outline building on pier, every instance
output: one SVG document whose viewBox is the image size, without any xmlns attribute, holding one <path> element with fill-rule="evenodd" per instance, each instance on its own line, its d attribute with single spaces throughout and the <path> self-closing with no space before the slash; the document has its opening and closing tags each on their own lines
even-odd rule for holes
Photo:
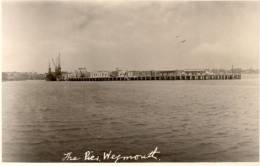
<svg viewBox="0 0 260 166">
<path fill-rule="evenodd" d="M 106 78 L 110 77 L 110 72 L 108 71 L 96 71 L 94 72 L 90 72 L 90 78 Z"/>
</svg>

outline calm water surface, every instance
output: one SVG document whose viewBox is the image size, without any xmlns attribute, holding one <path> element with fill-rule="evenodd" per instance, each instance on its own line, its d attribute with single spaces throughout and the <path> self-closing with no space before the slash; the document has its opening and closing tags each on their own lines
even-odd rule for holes
<svg viewBox="0 0 260 166">
<path fill-rule="evenodd" d="M 158 155 L 161 161 L 258 161 L 258 139 L 259 83 L 256 75 L 246 76 L 241 80 L 169 81 L 139 81 L 117 82 L 61 82 L 29 81 L 3 82 L 2 86 L 3 96 L 3 161 L 61 161 L 64 152 L 72 152 L 78 155 L 84 154 L 85 150 L 93 150 L 97 155 L 110 150 L 117 154 L 146 154 L 157 146 L 162 154 Z"/>
</svg>

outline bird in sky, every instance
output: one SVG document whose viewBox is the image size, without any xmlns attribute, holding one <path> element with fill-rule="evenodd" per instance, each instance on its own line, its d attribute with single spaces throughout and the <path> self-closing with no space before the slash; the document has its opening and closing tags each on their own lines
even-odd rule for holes
<svg viewBox="0 0 260 166">
<path fill-rule="evenodd" d="M 182 40 L 181 43 L 187 42 L 186 41 L 186 40 Z"/>
</svg>

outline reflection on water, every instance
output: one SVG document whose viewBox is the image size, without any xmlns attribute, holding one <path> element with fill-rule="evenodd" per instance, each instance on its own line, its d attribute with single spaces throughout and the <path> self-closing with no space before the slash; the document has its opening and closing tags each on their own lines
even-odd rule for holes
<svg viewBox="0 0 260 166">
<path fill-rule="evenodd" d="M 3 82 L 3 161 L 61 161 L 64 153 L 72 151 L 76 154 L 82 154 L 87 150 L 92 150 L 98 154 L 111 149 L 114 153 L 129 154 L 144 154 L 152 150 L 157 146 L 160 152 L 159 158 L 163 161 L 258 161 L 258 113 L 259 99 L 258 88 L 259 84 L 256 76 L 246 76 L 243 80 L 167 81 L 90 82 L 55 82 L 35 81 Z"/>
</svg>

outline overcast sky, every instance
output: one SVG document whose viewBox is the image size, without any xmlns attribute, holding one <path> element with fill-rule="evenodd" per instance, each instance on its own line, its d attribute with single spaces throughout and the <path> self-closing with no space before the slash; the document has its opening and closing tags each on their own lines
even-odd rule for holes
<svg viewBox="0 0 260 166">
<path fill-rule="evenodd" d="M 231 68 L 232 64 L 236 67 L 246 68 L 250 67 L 257 68 L 259 55 L 259 33 L 260 7 L 259 2 L 155 2 L 148 1 L 144 2 L 96 2 L 29 2 L 6 2 L 2 4 L 3 56 L 3 71 L 26 71 L 47 72 L 49 60 L 61 53 L 62 70 L 72 71 L 80 67 L 86 67 L 88 71 L 99 70 L 112 70 L 117 67 L 128 70 L 175 69 L 216 68 Z"/>
</svg>

